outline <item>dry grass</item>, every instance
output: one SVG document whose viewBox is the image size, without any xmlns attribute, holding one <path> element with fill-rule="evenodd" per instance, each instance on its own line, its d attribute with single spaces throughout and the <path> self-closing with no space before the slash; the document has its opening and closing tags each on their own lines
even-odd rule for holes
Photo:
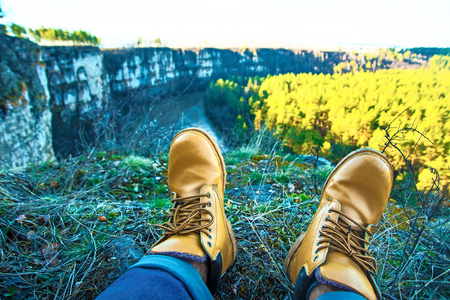
<svg viewBox="0 0 450 300">
<path fill-rule="evenodd" d="M 156 241 L 161 233 L 153 225 L 164 221 L 166 210 L 169 204 L 166 181 L 167 153 L 151 159 L 117 155 L 113 153 L 94 152 L 86 157 L 34 166 L 23 169 L 5 169 L 0 174 L 0 256 L 0 295 L 6 299 L 91 299 L 98 295 L 132 264 Z M 280 155 L 276 143 L 270 152 L 261 155 L 255 148 L 243 148 L 226 154 L 228 177 L 225 198 L 226 213 L 233 226 L 238 243 L 238 254 L 235 265 L 223 276 L 216 299 L 290 299 L 293 287 L 284 274 L 284 260 L 291 245 L 300 233 L 306 229 L 316 210 L 321 187 L 332 168 L 322 167 L 316 169 L 292 155 Z M 413 189 L 404 187 L 403 182 L 398 183 L 393 194 L 396 201 L 390 201 L 386 212 L 373 239 L 371 247 L 379 265 L 378 281 L 383 290 L 403 299 L 450 298 L 449 223 L 449 210 L 444 204 L 448 197 L 438 203 L 436 199 L 443 195 L 435 188 L 427 194 L 423 193 L 422 202 L 418 201 Z M 123 253 L 111 246 L 118 241 L 118 236 L 125 240 L 128 248 Z"/>
<path fill-rule="evenodd" d="M 2 198 L 0 205 L 1 244 L 0 283 L 1 292 L 6 299 L 8 294 L 20 299 L 27 298 L 49 299 L 58 298 L 92 299 L 118 277 L 117 269 L 125 269 L 112 251 L 105 245 L 121 236 L 130 236 L 135 243 L 135 247 L 145 249 L 157 238 L 158 234 L 150 224 L 162 221 L 164 217 L 160 208 L 168 206 L 168 200 L 159 196 L 166 193 L 162 172 L 164 166 L 157 165 L 148 167 L 148 163 L 139 165 L 132 164 L 123 157 L 104 153 L 96 153 L 91 156 L 58 163 L 48 163 L 23 170 L 9 170 L 0 174 L 0 194 Z"/>
</svg>

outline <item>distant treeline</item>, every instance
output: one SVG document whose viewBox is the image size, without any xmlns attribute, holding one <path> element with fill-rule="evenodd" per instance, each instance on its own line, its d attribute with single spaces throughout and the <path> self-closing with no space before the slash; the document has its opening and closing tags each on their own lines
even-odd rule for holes
<svg viewBox="0 0 450 300">
<path fill-rule="evenodd" d="M 53 43 L 58 42 L 62 44 L 70 43 L 74 45 L 91 45 L 96 46 L 100 45 L 101 41 L 99 38 L 87 32 L 82 30 L 78 30 L 71 32 L 58 28 L 49 28 L 41 27 L 37 29 L 26 28 L 16 24 L 12 24 L 10 25 L 0 25 L 0 34 L 10 34 L 20 38 L 27 38 L 32 40 L 38 43 L 45 41 Z"/>
<path fill-rule="evenodd" d="M 228 127 L 243 132 L 259 131 L 264 125 L 282 139 L 284 145 L 296 153 L 309 153 L 311 148 L 317 147 L 332 160 L 337 160 L 353 149 L 369 146 L 381 150 L 385 136 L 385 129 L 395 120 L 390 131 L 391 135 L 401 128 L 407 128 L 400 133 L 394 143 L 406 153 L 415 166 L 423 163 L 436 169 L 441 173 L 442 184 L 450 181 L 450 56 L 433 56 L 428 63 L 429 68 L 411 69 L 394 69 L 329 75 L 319 74 L 289 74 L 247 79 L 241 78 L 221 79 L 209 85 L 207 106 L 209 114 L 222 116 L 216 119 L 216 126 Z M 419 176 L 420 187 L 425 188 L 433 174 L 426 168 Z M 397 153 L 392 159 L 394 164 L 400 165 L 401 157 Z M 429 140 L 420 136 L 417 131 L 423 132 Z"/>
<path fill-rule="evenodd" d="M 391 48 L 389 49 L 379 49 L 377 53 L 356 53 L 354 50 L 350 56 L 354 58 L 349 61 L 344 61 L 338 64 L 334 68 L 334 73 L 354 73 L 364 71 L 370 71 L 374 72 L 378 70 L 383 69 L 389 68 L 390 64 L 394 62 L 405 62 L 412 66 L 414 62 L 417 63 L 418 55 L 409 50 L 400 51 Z M 419 61 L 423 61 L 420 58 Z"/>
<path fill-rule="evenodd" d="M 410 53 L 425 55 L 423 56 L 431 57 L 435 55 L 450 55 L 450 48 L 446 48 L 428 47 L 420 47 L 416 48 L 410 48 L 406 50 L 412 52 Z"/>
</svg>

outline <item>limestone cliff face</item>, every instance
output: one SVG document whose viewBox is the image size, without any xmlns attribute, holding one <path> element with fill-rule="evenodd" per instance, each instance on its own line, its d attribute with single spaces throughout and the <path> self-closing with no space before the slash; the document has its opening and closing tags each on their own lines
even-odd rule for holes
<svg viewBox="0 0 450 300">
<path fill-rule="evenodd" d="M 77 148 L 82 146 L 79 144 L 93 134 L 90 129 L 92 123 L 98 117 L 99 113 L 107 103 L 110 92 L 103 64 L 103 56 L 99 48 L 93 47 L 45 47 L 43 53 L 46 69 L 52 114 L 52 121 L 54 148 L 56 152 L 63 155 L 76 152 Z"/>
<path fill-rule="evenodd" d="M 31 163 L 40 162 L 52 159 L 54 155 L 52 144 L 50 98 L 45 71 L 45 66 L 42 60 L 42 51 L 37 45 L 25 40 L 0 35 L 0 162 L 14 167 L 23 166 Z"/>
<path fill-rule="evenodd" d="M 149 95 L 171 92 L 179 92 L 187 88 L 204 89 L 211 80 L 232 75 L 239 76 L 264 76 L 268 74 L 278 74 L 290 72 L 299 73 L 303 72 L 322 73 L 333 73 L 333 67 L 345 58 L 345 53 L 337 52 L 315 52 L 302 50 L 296 51 L 281 49 L 258 49 L 251 51 L 207 48 L 198 50 L 185 50 L 165 48 L 139 48 L 135 49 L 107 50 L 103 51 L 105 71 L 110 88 L 111 93 L 125 93 L 134 89 L 145 89 Z"/>
<path fill-rule="evenodd" d="M 103 52 L 104 58 L 105 68 L 112 93 L 125 93 L 132 89 L 146 89 L 149 94 L 157 94 L 166 91 L 175 91 L 180 89 L 183 84 L 188 84 L 195 75 L 197 67 L 196 62 L 195 53 L 189 51 L 183 52 L 180 50 L 165 48 L 140 48 L 128 50 L 111 50 Z"/>
</svg>

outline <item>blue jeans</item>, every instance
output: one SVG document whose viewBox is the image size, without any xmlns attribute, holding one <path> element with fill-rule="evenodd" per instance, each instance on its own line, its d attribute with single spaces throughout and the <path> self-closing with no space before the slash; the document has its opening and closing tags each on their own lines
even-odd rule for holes
<svg viewBox="0 0 450 300">
<path fill-rule="evenodd" d="M 164 300 L 181 299 L 205 299 L 212 300 L 213 298 L 196 269 L 188 262 L 181 259 L 162 255 L 150 255 L 144 257 L 97 297 L 97 300 L 115 299 L 159 299 Z M 355 293 L 342 291 L 326 293 L 318 298 L 320 300 L 341 300 L 345 299 L 354 300 L 361 300 L 365 298 Z"/>
</svg>

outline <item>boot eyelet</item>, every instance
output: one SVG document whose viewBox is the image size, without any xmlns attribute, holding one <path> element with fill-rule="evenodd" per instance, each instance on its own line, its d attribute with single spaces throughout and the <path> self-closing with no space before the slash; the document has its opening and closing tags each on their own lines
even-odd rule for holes
<svg viewBox="0 0 450 300">
<path fill-rule="evenodd" d="M 319 250 L 317 250 L 316 249 L 315 254 L 317 254 Z"/>
<path fill-rule="evenodd" d="M 207 242 L 208 246 L 211 247 L 212 247 L 212 244 L 209 242 Z"/>
<path fill-rule="evenodd" d="M 208 201 L 208 207 L 212 207 L 210 206 L 212 205 L 210 201 Z"/>
<path fill-rule="evenodd" d="M 212 236 L 210 235 L 207 236 L 209 237 L 207 238 L 212 239 Z"/>
<path fill-rule="evenodd" d="M 210 192 L 207 193 L 207 198 L 210 198 L 211 196 Z"/>
<path fill-rule="evenodd" d="M 321 242 L 317 242 L 316 245 L 317 246 L 319 246 Z"/>
<path fill-rule="evenodd" d="M 211 228 L 207 228 L 208 232 L 211 232 L 212 231 Z"/>
<path fill-rule="evenodd" d="M 332 212 L 330 208 L 328 211 L 328 213 L 331 213 Z"/>
<path fill-rule="evenodd" d="M 314 261 L 317 260 L 318 256 L 314 256 L 316 257 L 312 260 Z"/>
<path fill-rule="evenodd" d="M 328 215 L 325 219 L 326 222 L 330 221 L 330 219 Z"/>
</svg>

